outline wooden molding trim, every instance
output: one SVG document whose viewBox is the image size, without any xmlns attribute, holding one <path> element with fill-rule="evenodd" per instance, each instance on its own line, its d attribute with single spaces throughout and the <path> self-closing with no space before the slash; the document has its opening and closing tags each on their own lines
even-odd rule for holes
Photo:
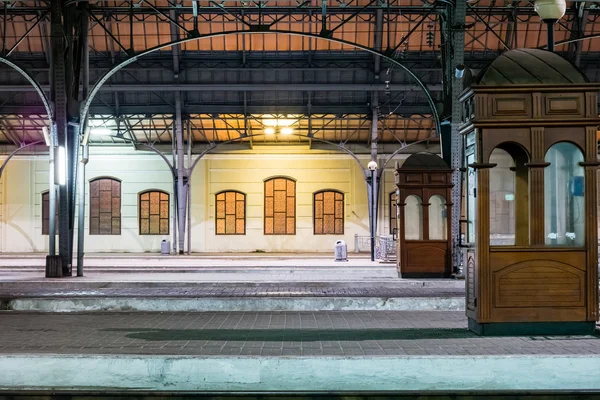
<svg viewBox="0 0 600 400">
<path fill-rule="evenodd" d="M 525 163 L 524 165 L 529 168 L 545 168 L 552 164 L 548 162 L 533 162 L 531 163 Z"/>
<path fill-rule="evenodd" d="M 596 161 L 588 161 L 580 162 L 579 165 L 585 167 L 593 167 L 600 166 L 600 160 Z"/>
<path fill-rule="evenodd" d="M 468 164 L 468 166 L 474 169 L 488 169 L 497 166 L 497 164 L 495 163 L 471 163 L 473 164 Z"/>
</svg>

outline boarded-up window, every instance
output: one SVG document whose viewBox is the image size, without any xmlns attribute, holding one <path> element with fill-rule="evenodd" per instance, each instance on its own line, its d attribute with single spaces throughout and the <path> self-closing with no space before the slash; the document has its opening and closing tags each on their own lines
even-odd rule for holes
<svg viewBox="0 0 600 400">
<path fill-rule="evenodd" d="M 100 178 L 90 182 L 90 225 L 89 229 L 90 235 L 121 235 L 121 182 L 115 179 L 109 178 Z"/>
<path fill-rule="evenodd" d="M 245 209 L 245 194 L 235 191 L 224 191 L 216 194 L 216 214 L 216 235 L 245 235 L 245 218 L 246 214 Z"/>
<path fill-rule="evenodd" d="M 266 235 L 295 235 L 295 214 L 296 182 L 290 178 L 277 177 L 265 181 L 265 199 L 264 208 L 265 212 L 264 231 Z"/>
<path fill-rule="evenodd" d="M 397 197 L 395 192 L 391 192 L 389 196 L 389 212 L 390 234 L 393 234 L 395 228 L 396 230 L 397 227 L 397 203 L 396 199 Z"/>
<path fill-rule="evenodd" d="M 162 191 L 154 190 L 150 190 L 139 194 L 139 231 L 140 235 L 169 235 L 169 194 Z"/>
<path fill-rule="evenodd" d="M 50 201 L 49 192 L 43 192 L 42 195 L 42 235 L 49 235 L 49 226 L 50 208 L 49 199 Z M 55 216 L 56 214 L 55 223 L 55 234 L 58 230 L 58 207 L 55 207 Z"/>
<path fill-rule="evenodd" d="M 336 191 L 322 191 L 314 194 L 314 234 L 344 234 L 344 194 Z"/>
</svg>

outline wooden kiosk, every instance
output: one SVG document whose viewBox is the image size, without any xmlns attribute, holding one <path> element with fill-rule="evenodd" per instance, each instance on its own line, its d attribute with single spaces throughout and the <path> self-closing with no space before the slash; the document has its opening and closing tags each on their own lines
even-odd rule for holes
<svg viewBox="0 0 600 400">
<path fill-rule="evenodd" d="M 417 278 L 424 277 L 437 278 L 450 277 L 452 272 L 451 223 L 451 192 L 452 188 L 451 177 L 452 171 L 442 158 L 433 153 L 415 153 L 407 158 L 401 166 L 396 165 L 395 180 L 397 187 L 396 193 L 398 230 L 399 234 L 397 244 L 397 268 L 399 276 L 405 278 Z"/>
<path fill-rule="evenodd" d="M 466 312 L 471 330 L 481 335 L 508 334 L 580 334 L 593 332 L 598 315 L 598 278 L 597 165 L 597 133 L 599 123 L 597 101 L 598 84 L 589 84 L 584 74 L 568 61 L 554 53 L 540 50 L 520 49 L 506 52 L 480 73 L 471 86 L 462 93 L 463 118 L 460 128 L 464 141 L 467 258 L 464 262 L 466 271 Z"/>
</svg>

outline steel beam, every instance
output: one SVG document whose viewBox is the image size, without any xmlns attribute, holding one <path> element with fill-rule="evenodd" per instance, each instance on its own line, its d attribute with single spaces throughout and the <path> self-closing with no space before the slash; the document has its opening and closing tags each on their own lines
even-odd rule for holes
<svg viewBox="0 0 600 400">
<path fill-rule="evenodd" d="M 181 99 L 178 95 L 175 100 L 175 106 L 176 110 L 175 117 L 175 137 L 177 160 L 177 186 L 178 224 L 178 253 L 183 255 L 185 242 L 185 228 L 186 200 L 184 176 L 185 170 L 184 160 L 185 158 L 183 138 L 183 124 L 181 106 Z"/>
<path fill-rule="evenodd" d="M 396 92 L 413 91 L 418 92 L 422 90 L 414 84 L 406 83 L 390 83 L 389 87 L 384 84 L 356 84 L 352 83 L 334 84 L 312 84 L 308 83 L 300 84 L 289 84 L 284 82 L 277 84 L 264 84 L 258 83 L 236 84 L 200 84 L 192 83 L 188 84 L 184 83 L 172 84 L 129 84 L 125 83 L 121 84 L 105 84 L 99 90 L 99 92 L 173 92 L 242 91 L 254 92 L 259 91 L 281 91 L 285 92 L 294 91 L 311 91 L 344 92 L 348 91 L 355 92 L 364 92 L 383 91 Z M 32 92 L 36 89 L 28 85 L 0 85 L 0 92 Z M 442 84 L 427 84 L 427 88 L 432 92 L 437 92 L 442 91 Z M 42 86 L 43 90 L 48 90 L 48 86 Z"/>
</svg>

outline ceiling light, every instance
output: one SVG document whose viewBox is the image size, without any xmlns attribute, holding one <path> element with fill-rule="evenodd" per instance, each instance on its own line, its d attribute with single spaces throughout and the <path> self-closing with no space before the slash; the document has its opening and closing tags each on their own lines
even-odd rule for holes
<svg viewBox="0 0 600 400">
<path fill-rule="evenodd" d="M 289 135 L 293 133 L 293 129 L 289 127 L 285 127 L 281 129 L 281 133 L 284 135 Z"/>
<path fill-rule="evenodd" d="M 544 20 L 556 21 L 561 19 L 564 15 L 566 11 L 566 0 L 536 0 L 535 3 L 534 8 L 540 17 Z"/>
<path fill-rule="evenodd" d="M 275 129 L 271 127 L 269 127 L 265 129 L 265 134 L 266 134 L 270 135 L 275 133 Z"/>
<path fill-rule="evenodd" d="M 272 127 L 276 127 L 278 123 L 278 120 L 276 119 L 263 119 L 263 125 L 266 126 Z"/>
<path fill-rule="evenodd" d="M 277 126 L 284 127 L 288 127 L 292 125 L 297 121 L 293 119 L 278 119 L 277 122 Z"/>
<path fill-rule="evenodd" d="M 97 128 L 93 128 L 90 130 L 90 134 L 93 135 L 101 136 L 104 135 L 104 136 L 111 135 L 112 131 L 108 128 L 104 127 L 101 127 Z"/>
</svg>

